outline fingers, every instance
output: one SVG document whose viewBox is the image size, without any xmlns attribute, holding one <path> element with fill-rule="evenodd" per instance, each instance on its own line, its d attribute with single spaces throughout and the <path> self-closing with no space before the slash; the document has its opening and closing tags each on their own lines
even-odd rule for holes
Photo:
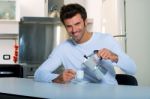
<svg viewBox="0 0 150 99">
<path fill-rule="evenodd" d="M 108 59 L 109 57 L 109 53 L 107 49 L 103 48 L 104 49 L 99 50 L 97 54 L 99 56 L 97 57 L 102 57 L 104 59 Z"/>
<path fill-rule="evenodd" d="M 67 83 L 65 82 L 70 82 L 71 80 L 75 78 L 76 72 L 70 69 L 68 69 L 64 71 L 62 75 L 63 81 L 63 82 Z"/>
<path fill-rule="evenodd" d="M 68 77 L 69 78 L 74 78 L 76 74 L 76 72 L 72 70 L 68 69 L 64 71 L 64 76 Z"/>
<path fill-rule="evenodd" d="M 99 55 L 104 59 L 110 59 L 111 56 L 111 52 L 107 49 L 105 48 L 99 51 Z"/>
<path fill-rule="evenodd" d="M 116 61 L 115 62 L 118 60 L 118 56 L 116 54 L 109 50 L 105 48 L 104 48 L 100 50 L 99 50 L 97 54 L 99 56 L 97 57 L 102 57 L 104 59 L 108 59 L 112 61 Z"/>
<path fill-rule="evenodd" d="M 65 72 L 70 73 L 68 74 L 76 75 L 76 72 L 74 70 L 70 69 L 66 69 Z"/>
<path fill-rule="evenodd" d="M 66 69 L 68 70 L 64 70 L 63 73 L 62 73 L 56 78 L 52 80 L 52 82 L 57 83 L 64 84 L 71 81 L 71 80 L 75 78 L 76 72 L 70 69 Z"/>
</svg>

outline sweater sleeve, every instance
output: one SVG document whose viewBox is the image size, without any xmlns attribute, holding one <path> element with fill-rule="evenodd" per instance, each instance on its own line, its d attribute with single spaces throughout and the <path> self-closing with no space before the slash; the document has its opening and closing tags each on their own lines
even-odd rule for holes
<svg viewBox="0 0 150 99">
<path fill-rule="evenodd" d="M 50 55 L 46 61 L 42 64 L 41 65 L 36 71 L 34 75 L 34 79 L 35 81 L 46 82 L 50 82 L 59 75 L 57 74 L 51 73 L 58 68 L 61 64 L 61 59 L 60 50 L 57 48 L 55 48 Z"/>
<path fill-rule="evenodd" d="M 112 49 L 111 47 L 112 52 L 116 53 L 118 56 L 118 62 L 116 64 L 122 71 L 128 74 L 134 75 L 136 71 L 136 65 L 132 59 L 124 52 L 116 40 L 111 36 L 110 35 L 109 40 L 110 42 L 112 46 L 111 45 Z"/>
</svg>

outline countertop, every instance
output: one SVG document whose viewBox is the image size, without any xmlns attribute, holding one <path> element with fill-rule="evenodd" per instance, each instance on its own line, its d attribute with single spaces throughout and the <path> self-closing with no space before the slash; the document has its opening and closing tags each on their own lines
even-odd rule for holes
<svg viewBox="0 0 150 99">
<path fill-rule="evenodd" d="M 150 87 L 138 86 L 117 85 L 116 86 L 106 85 L 96 84 L 92 83 L 84 84 L 75 84 L 71 83 L 69 84 L 65 84 L 47 83 L 37 82 L 32 79 L 20 78 L 0 78 L 0 93 L 23 96 L 36 97 L 42 98 L 61 99 L 150 99 Z"/>
</svg>

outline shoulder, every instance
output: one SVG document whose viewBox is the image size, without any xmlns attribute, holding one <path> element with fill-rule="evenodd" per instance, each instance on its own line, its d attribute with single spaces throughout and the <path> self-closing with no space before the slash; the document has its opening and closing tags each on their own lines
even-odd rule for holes
<svg viewBox="0 0 150 99">
<path fill-rule="evenodd" d="M 74 42 L 70 39 L 68 39 L 63 42 L 59 44 L 61 45 L 57 46 L 62 49 L 63 48 L 67 48 L 73 46 L 74 46 Z"/>
<path fill-rule="evenodd" d="M 95 38 L 102 39 L 113 39 L 113 36 L 111 34 L 99 32 L 94 32 L 96 33 L 93 33 Z"/>
<path fill-rule="evenodd" d="M 53 48 L 51 53 L 50 56 L 61 56 L 65 54 L 67 50 L 68 51 L 71 47 L 70 48 L 71 44 L 69 40 L 67 40 L 61 43 L 57 46 Z"/>
<path fill-rule="evenodd" d="M 53 49 L 60 52 L 63 52 L 69 49 L 73 46 L 73 42 L 69 39 L 67 40 L 66 40 L 58 45 L 56 48 Z"/>
</svg>

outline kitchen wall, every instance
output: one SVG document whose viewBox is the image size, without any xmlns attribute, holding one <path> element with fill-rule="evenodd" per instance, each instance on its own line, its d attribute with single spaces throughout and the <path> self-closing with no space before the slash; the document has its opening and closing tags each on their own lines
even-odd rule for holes
<svg viewBox="0 0 150 99">
<path fill-rule="evenodd" d="M 102 11 L 102 22 L 100 26 L 102 26 L 101 30 L 99 31 L 110 33 L 113 35 L 118 35 L 118 34 L 122 35 L 126 35 L 125 42 L 119 41 L 119 42 L 122 46 L 126 52 L 135 62 L 137 66 L 137 71 L 135 75 L 138 81 L 139 85 L 146 86 L 150 86 L 150 81 L 149 77 L 150 75 L 150 71 L 149 73 L 150 68 L 149 64 L 150 64 L 149 58 L 150 52 L 150 47 L 148 44 L 149 41 L 150 43 L 150 28 L 149 30 L 150 22 L 150 13 L 148 9 L 150 9 L 149 5 L 150 3 L 150 1 L 149 0 L 102 0 L 102 10 L 98 10 L 101 11 Z M 123 6 L 124 2 L 125 1 L 126 7 L 124 10 Z M 123 72 L 119 70 L 116 72 L 121 73 Z M 93 12 L 96 13 L 97 9 L 95 8 L 96 10 Z"/>
<path fill-rule="evenodd" d="M 148 44 L 149 41 L 150 43 L 150 31 L 149 27 L 150 25 L 150 21 L 149 16 L 150 18 L 150 13 L 148 10 L 150 7 L 149 8 L 150 1 L 148 0 L 103 0 L 102 9 L 102 32 L 107 32 L 112 34 L 113 35 L 118 35 L 118 34 L 122 35 L 126 35 L 125 42 L 119 41 L 128 55 L 134 60 L 137 66 L 137 71 L 135 75 L 138 81 L 138 84 L 142 86 L 150 86 L 150 81 L 149 77 L 150 75 L 150 71 L 149 73 L 150 68 L 149 64 L 150 64 L 149 58 L 150 52 L 150 47 Z M 124 1 L 125 1 L 125 8 L 123 8 Z M 119 70 L 117 72 L 119 73 L 123 73 Z"/>
<path fill-rule="evenodd" d="M 138 80 L 140 86 L 141 85 L 150 86 L 150 78 L 149 80 L 150 72 L 150 57 L 149 59 L 150 51 L 150 45 L 147 43 L 150 42 L 150 13 L 149 9 L 150 9 L 149 3 L 150 5 L 150 0 L 126 0 L 126 25 L 127 39 L 128 37 L 127 44 L 127 53 L 132 56 L 132 57 L 135 61 L 137 65 L 137 71 L 136 76 Z"/>
</svg>

